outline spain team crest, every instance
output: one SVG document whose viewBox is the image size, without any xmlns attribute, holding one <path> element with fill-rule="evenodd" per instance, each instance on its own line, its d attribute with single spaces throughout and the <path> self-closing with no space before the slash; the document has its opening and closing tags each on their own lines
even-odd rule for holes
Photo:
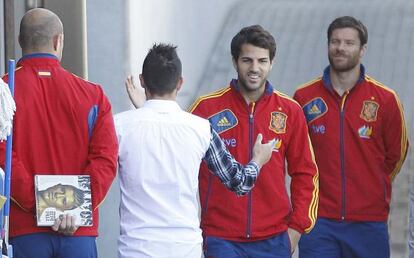
<svg viewBox="0 0 414 258">
<path fill-rule="evenodd" d="M 271 130 L 278 134 L 282 134 L 286 132 L 286 127 L 287 115 L 281 112 L 272 112 L 271 114 L 271 118 L 269 128 Z"/>
<path fill-rule="evenodd" d="M 378 112 L 379 104 L 373 101 L 364 101 L 363 104 L 361 112 L 360 117 L 367 122 L 371 122 L 376 121 Z"/>
</svg>

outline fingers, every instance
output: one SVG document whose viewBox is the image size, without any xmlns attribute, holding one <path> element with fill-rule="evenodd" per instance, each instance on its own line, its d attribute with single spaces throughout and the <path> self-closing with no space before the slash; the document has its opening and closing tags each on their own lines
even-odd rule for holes
<svg viewBox="0 0 414 258">
<path fill-rule="evenodd" d="M 76 225 L 76 217 L 68 214 L 65 214 L 56 219 L 54 224 L 51 229 L 65 235 L 73 235 L 76 231 L 78 228 Z"/>
<path fill-rule="evenodd" d="M 268 141 L 267 145 L 271 146 L 272 148 L 273 150 L 273 148 L 276 143 L 276 138 L 272 138 L 274 139 Z"/>
<path fill-rule="evenodd" d="M 61 222 L 60 218 L 57 218 L 52 226 L 52 230 L 54 231 L 58 231 L 60 226 Z"/>
<path fill-rule="evenodd" d="M 74 216 L 68 216 L 68 220 L 66 220 L 70 223 L 67 223 L 67 231 L 66 231 L 68 235 L 73 235 L 78 228 L 76 225 L 76 217 Z"/>
<path fill-rule="evenodd" d="M 256 145 L 258 143 L 262 143 L 263 138 L 262 134 L 259 133 L 257 136 L 256 141 Z"/>
<path fill-rule="evenodd" d="M 258 144 L 258 143 L 262 144 L 263 139 L 263 135 L 259 133 L 257 136 L 256 141 L 255 145 L 256 144 Z M 265 144 L 262 145 L 268 145 L 269 147 L 272 146 L 272 148 L 275 144 L 276 143 L 276 139 L 274 138 L 271 140 L 270 140 Z"/>
<path fill-rule="evenodd" d="M 127 77 L 125 81 L 125 85 L 128 91 L 134 90 L 135 89 L 135 85 L 134 80 L 132 75 L 131 75 L 127 76 Z"/>
<path fill-rule="evenodd" d="M 269 161 L 272 155 L 273 149 L 275 144 L 275 140 L 274 139 L 264 144 L 262 144 L 263 136 L 262 134 L 258 134 L 257 137 L 255 144 L 253 148 L 253 155 L 252 160 L 256 162 L 256 163 L 259 167 L 260 168 L 266 163 Z"/>
</svg>

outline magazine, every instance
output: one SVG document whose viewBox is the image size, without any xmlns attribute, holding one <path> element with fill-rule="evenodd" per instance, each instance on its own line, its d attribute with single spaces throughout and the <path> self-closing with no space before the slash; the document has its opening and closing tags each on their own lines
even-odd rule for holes
<svg viewBox="0 0 414 258">
<path fill-rule="evenodd" d="M 35 175 L 35 194 L 36 204 L 37 226 L 52 226 L 57 218 L 65 214 L 69 214 L 76 217 L 76 222 L 74 223 L 78 226 L 92 226 L 93 224 L 91 184 L 89 175 Z"/>
</svg>

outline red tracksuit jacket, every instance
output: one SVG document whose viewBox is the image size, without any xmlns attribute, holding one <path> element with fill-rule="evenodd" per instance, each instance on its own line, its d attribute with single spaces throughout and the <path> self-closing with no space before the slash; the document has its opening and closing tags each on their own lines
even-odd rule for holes
<svg viewBox="0 0 414 258">
<path fill-rule="evenodd" d="M 49 227 L 37 227 L 35 218 L 34 179 L 34 174 L 86 174 L 91 175 L 91 182 L 94 213 L 92 227 L 80 227 L 75 235 L 97 236 L 98 232 L 98 206 L 104 199 L 115 176 L 118 148 L 110 105 L 100 86 L 86 81 L 74 75 L 62 68 L 57 58 L 49 54 L 34 54 L 23 57 L 18 63 L 15 74 L 15 92 L 16 112 L 14 117 L 13 136 L 13 152 L 11 186 L 10 237 L 26 234 L 41 232 L 53 232 Z M 5 141 L 0 146 L 0 164 L 4 168 L 5 150 Z M 5 82 L 9 79 L 5 76 Z"/>
<path fill-rule="evenodd" d="M 341 97 L 334 91 L 331 85 L 329 75 L 329 67 L 325 69 L 323 77 L 312 81 L 297 90 L 294 97 L 301 105 L 306 116 L 310 134 L 320 174 L 320 198 L 318 216 L 326 218 L 350 221 L 386 221 L 388 217 L 391 194 L 391 181 L 400 170 L 406 155 L 408 144 L 402 106 L 395 92 L 389 89 L 365 74 L 363 66 L 361 64 L 361 77 L 357 84 L 348 92 Z"/>
<path fill-rule="evenodd" d="M 271 160 L 262 168 L 255 186 L 249 195 L 239 197 L 225 188 L 220 181 L 209 172 L 205 165 L 201 167 L 199 176 L 200 184 L 200 197 L 202 210 L 201 221 L 201 227 L 205 236 L 214 236 L 237 241 L 252 241 L 268 238 L 284 231 L 289 227 L 301 232 L 309 232 L 314 225 L 317 214 L 318 198 L 318 174 L 307 130 L 305 118 L 299 105 L 294 101 L 285 95 L 273 90 L 271 84 L 267 83 L 264 95 L 255 103 L 247 105 L 237 88 L 237 81 L 233 80 L 228 87 L 206 96 L 199 98 L 190 109 L 192 113 L 208 119 L 213 127 L 220 135 L 229 150 L 237 160 L 245 164 L 252 158 L 252 148 L 258 133 L 263 133 L 264 143 L 274 138 L 277 140 Z M 291 177 L 291 206 L 285 185 L 286 169 L 286 160 L 288 172 Z"/>
</svg>

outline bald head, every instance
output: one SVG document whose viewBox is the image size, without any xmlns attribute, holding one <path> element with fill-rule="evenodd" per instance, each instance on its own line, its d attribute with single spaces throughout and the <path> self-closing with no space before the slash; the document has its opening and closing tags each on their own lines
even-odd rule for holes
<svg viewBox="0 0 414 258">
<path fill-rule="evenodd" d="M 23 51 L 23 54 L 37 53 L 41 52 L 54 54 L 58 56 L 61 55 L 61 49 L 59 47 L 63 48 L 63 26 L 58 16 L 54 13 L 46 9 L 40 8 L 34 8 L 36 9 L 29 10 L 23 17 L 20 24 L 20 29 L 19 42 Z M 57 45 L 61 44 L 61 46 Z"/>
</svg>

